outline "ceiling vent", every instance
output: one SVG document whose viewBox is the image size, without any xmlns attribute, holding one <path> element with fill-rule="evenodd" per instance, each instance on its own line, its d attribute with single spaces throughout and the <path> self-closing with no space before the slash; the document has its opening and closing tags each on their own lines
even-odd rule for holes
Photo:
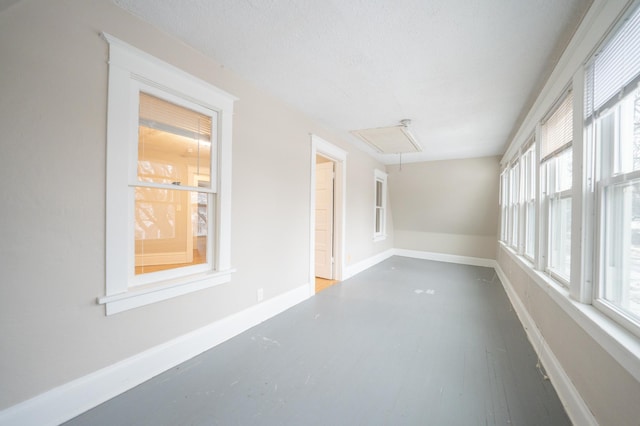
<svg viewBox="0 0 640 426">
<path fill-rule="evenodd" d="M 351 133 L 365 142 L 379 153 L 386 154 L 392 154 L 421 152 L 422 148 L 415 138 L 408 129 L 411 120 L 400 120 L 400 125 L 388 127 L 384 127 L 351 131 Z"/>
</svg>

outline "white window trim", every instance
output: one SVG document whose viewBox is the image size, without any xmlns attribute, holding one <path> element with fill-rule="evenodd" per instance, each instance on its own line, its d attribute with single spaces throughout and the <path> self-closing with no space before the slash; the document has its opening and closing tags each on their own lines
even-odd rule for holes
<svg viewBox="0 0 640 426">
<path fill-rule="evenodd" d="M 373 238 L 374 242 L 385 240 L 387 236 L 386 229 L 387 201 L 387 180 L 388 174 L 378 169 L 374 169 L 374 234 Z M 380 231 L 378 233 L 375 227 L 376 221 L 377 209 L 376 200 L 377 196 L 376 192 L 377 190 L 377 182 L 382 182 L 382 193 L 380 221 L 381 221 Z"/>
<path fill-rule="evenodd" d="M 97 303 L 105 305 L 107 315 L 113 314 L 210 287 L 230 281 L 233 270 L 230 265 L 231 163 L 231 153 L 233 105 L 237 98 L 179 69 L 129 45 L 108 34 L 102 33 L 109 46 L 109 67 L 107 145 L 106 236 L 106 273 L 105 296 L 98 298 Z M 133 102 L 131 86 L 141 83 L 159 88 L 165 92 L 199 104 L 218 113 L 218 150 L 217 191 L 215 213 L 214 270 L 190 275 L 142 286 L 133 287 L 130 275 L 130 256 L 133 240 L 130 236 L 130 220 L 126 212 L 130 208 L 129 181 L 131 138 L 137 136 L 131 132 L 137 127 L 137 112 L 131 110 Z"/>
</svg>

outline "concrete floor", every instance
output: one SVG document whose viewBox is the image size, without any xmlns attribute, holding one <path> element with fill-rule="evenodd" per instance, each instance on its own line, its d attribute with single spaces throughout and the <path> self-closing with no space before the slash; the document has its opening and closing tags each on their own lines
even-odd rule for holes
<svg viewBox="0 0 640 426">
<path fill-rule="evenodd" d="M 493 269 L 397 257 L 393 257 L 331 288 L 234 338 L 73 419 L 68 425 L 565 425 L 570 422 L 552 386 L 536 368 L 537 358 Z"/>
</svg>

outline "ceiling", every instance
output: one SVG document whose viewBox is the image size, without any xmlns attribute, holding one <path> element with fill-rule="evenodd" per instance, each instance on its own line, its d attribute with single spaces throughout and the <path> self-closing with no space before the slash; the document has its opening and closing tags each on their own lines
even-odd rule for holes
<svg viewBox="0 0 640 426">
<path fill-rule="evenodd" d="M 377 153 L 349 132 L 355 130 L 398 125 L 401 119 L 411 119 L 410 130 L 423 148 L 422 152 L 402 154 L 402 162 L 478 157 L 502 154 L 509 140 L 553 68 L 593 0 L 188 0 L 112 0 L 120 7 L 182 40 L 248 80 L 312 117 L 385 164 L 398 163 L 399 155 Z"/>
</svg>

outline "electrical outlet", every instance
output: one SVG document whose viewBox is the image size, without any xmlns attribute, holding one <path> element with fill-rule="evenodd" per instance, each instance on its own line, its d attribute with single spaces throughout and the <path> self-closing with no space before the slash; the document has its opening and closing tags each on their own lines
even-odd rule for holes
<svg viewBox="0 0 640 426">
<path fill-rule="evenodd" d="M 263 288 L 259 288 L 257 291 L 257 301 L 260 302 L 263 300 L 264 296 L 264 292 Z"/>
</svg>

